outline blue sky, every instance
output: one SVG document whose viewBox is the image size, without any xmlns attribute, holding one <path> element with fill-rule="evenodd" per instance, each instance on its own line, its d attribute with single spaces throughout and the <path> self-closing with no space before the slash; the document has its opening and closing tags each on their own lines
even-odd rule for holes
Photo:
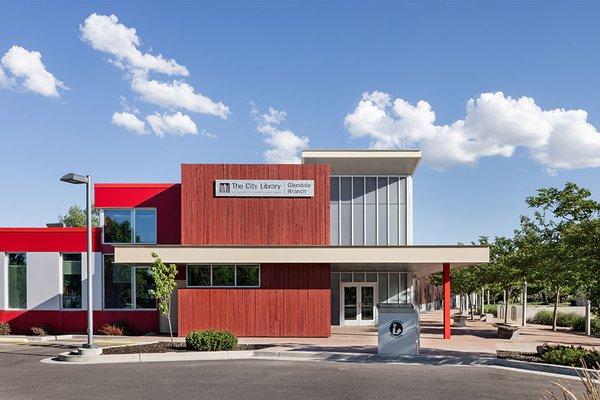
<svg viewBox="0 0 600 400">
<path fill-rule="evenodd" d="M 600 50 L 597 2 L 429 2 L 425 3 L 375 2 L 205 2 L 0 2 L 0 57 L 15 46 L 40 53 L 44 69 L 54 76 L 56 96 L 29 90 L 9 56 L 3 66 L 10 82 L 0 89 L 0 194 L 0 226 L 43 226 L 83 197 L 83 189 L 59 183 L 58 178 L 67 171 L 90 172 L 98 182 L 178 182 L 180 162 L 265 163 L 265 151 L 272 149 L 286 153 L 305 138 L 312 148 L 423 147 L 425 158 L 414 178 L 415 243 L 466 243 L 482 235 L 511 234 L 525 208 L 523 198 L 541 186 L 562 186 L 568 179 L 591 189 L 597 199 L 600 194 L 600 155 L 595 155 L 600 124 Z M 140 54 L 161 55 L 188 70 L 189 76 L 149 72 L 142 82 L 187 83 L 214 105 L 221 103 L 229 111 L 224 115 L 180 105 L 159 105 L 148 93 L 133 90 L 136 63 L 99 49 L 101 37 L 86 41 L 80 27 L 93 12 L 100 16 L 117 15 L 119 24 L 136 29 Z M 476 98 L 478 106 L 464 126 L 457 124 L 450 132 L 476 140 L 475 148 L 469 144 L 445 151 L 449 143 L 443 125 L 465 120 L 467 100 Z M 115 112 L 128 112 L 144 124 L 144 135 L 110 122 Z M 428 110 L 414 108 L 419 100 L 425 100 L 435 115 L 434 124 L 422 120 Z M 371 124 L 360 111 L 384 113 L 384 117 Z M 176 125 L 163 118 L 178 113 L 190 117 Z M 587 117 L 566 112 L 548 113 L 548 109 L 587 110 Z M 397 98 L 407 106 L 401 114 L 394 114 Z M 146 117 L 157 113 L 163 124 L 152 125 Z M 287 119 L 267 111 L 270 106 L 287 113 Z M 525 101 L 517 102 L 524 96 L 534 99 L 535 107 Z M 379 91 L 388 97 L 379 103 Z M 503 96 L 482 96 L 501 91 Z"/>
</svg>

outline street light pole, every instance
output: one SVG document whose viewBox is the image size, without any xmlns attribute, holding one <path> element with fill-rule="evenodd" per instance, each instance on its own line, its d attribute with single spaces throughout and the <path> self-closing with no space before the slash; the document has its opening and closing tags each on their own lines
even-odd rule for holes
<svg viewBox="0 0 600 400">
<path fill-rule="evenodd" d="M 86 174 L 86 197 L 87 219 L 87 294 L 88 301 L 87 304 L 87 331 L 88 335 L 87 344 L 83 347 L 94 348 L 93 339 L 93 299 L 92 264 L 92 218 L 91 183 L 91 176 Z"/>
<path fill-rule="evenodd" d="M 95 348 L 93 341 L 93 293 L 92 270 L 92 254 L 93 250 L 92 245 L 92 189 L 92 179 L 90 175 L 82 175 L 70 173 L 63 176 L 60 180 L 67 183 L 76 184 L 86 184 L 86 215 L 87 237 L 87 321 L 87 343 L 82 346 L 84 348 L 91 349 Z"/>
</svg>

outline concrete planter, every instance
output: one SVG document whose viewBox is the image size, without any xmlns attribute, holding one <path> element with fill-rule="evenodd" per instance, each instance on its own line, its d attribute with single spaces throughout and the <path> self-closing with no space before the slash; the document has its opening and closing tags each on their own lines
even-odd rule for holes
<svg viewBox="0 0 600 400">
<path fill-rule="evenodd" d="M 468 316 L 459 315 L 455 315 L 454 317 L 453 315 L 453 326 L 458 327 L 466 327 L 466 321 L 468 317 Z"/>
<path fill-rule="evenodd" d="M 519 338 L 519 331 L 520 333 L 519 327 L 515 325 L 505 324 L 495 324 L 498 329 L 497 337 L 504 339 L 508 339 L 510 340 Z"/>
</svg>

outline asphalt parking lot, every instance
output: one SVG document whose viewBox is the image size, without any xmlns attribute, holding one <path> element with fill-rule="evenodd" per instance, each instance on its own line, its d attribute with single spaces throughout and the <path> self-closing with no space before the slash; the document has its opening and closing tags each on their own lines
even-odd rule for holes
<svg viewBox="0 0 600 400">
<path fill-rule="evenodd" d="M 482 367 L 447 365 L 366 364 L 299 361 L 295 362 L 252 360 L 228 361 L 77 365 L 43 364 L 40 360 L 66 350 L 50 345 L 1 344 L 0 349 L 0 399 L 22 400 L 29 399 L 183 399 L 198 398 L 221 399 L 257 398 L 314 399 L 363 399 L 367 398 L 386 399 L 465 399 L 469 398 L 496 399 L 539 399 L 557 378 L 540 375 Z"/>
</svg>

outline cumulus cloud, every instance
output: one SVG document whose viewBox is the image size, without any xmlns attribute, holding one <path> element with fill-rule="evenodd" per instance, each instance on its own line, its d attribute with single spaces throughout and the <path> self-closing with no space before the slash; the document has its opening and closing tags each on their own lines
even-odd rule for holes
<svg viewBox="0 0 600 400">
<path fill-rule="evenodd" d="M 278 126 L 285 121 L 287 114 L 285 111 L 279 111 L 270 106 L 268 112 L 261 114 L 252 102 L 252 107 L 251 114 L 257 124 L 257 130 L 265 136 L 265 143 L 271 147 L 264 152 L 264 157 L 267 162 L 281 164 L 292 164 L 300 162 L 300 151 L 308 146 L 309 140 L 307 137 L 298 137 L 295 133 L 288 129 L 282 129 Z"/>
<path fill-rule="evenodd" d="M 121 23 L 116 15 L 105 16 L 94 13 L 87 17 L 80 29 L 82 40 L 97 50 L 108 53 L 114 57 L 113 63 L 118 66 L 141 70 L 149 72 L 157 72 L 169 75 L 188 76 L 189 72 L 186 67 L 179 64 L 173 59 L 165 59 L 161 54 L 155 55 L 147 53 L 142 53 L 139 49 L 141 42 L 135 28 L 129 28 Z"/>
<path fill-rule="evenodd" d="M 154 133 L 162 138 L 166 134 L 181 136 L 189 134 L 197 134 L 198 132 L 196 125 L 189 116 L 178 111 L 173 115 L 155 113 L 146 117 L 146 119 L 150 125 Z"/>
<path fill-rule="evenodd" d="M 192 112 L 217 116 L 226 119 L 229 114 L 229 108 L 220 102 L 215 102 L 209 98 L 200 94 L 196 93 L 194 87 L 184 82 L 176 80 L 169 82 L 161 82 L 156 80 L 148 79 L 145 75 L 133 77 L 131 86 L 134 92 L 140 95 L 141 99 L 149 103 L 157 105 L 164 108 L 181 108 Z"/>
<path fill-rule="evenodd" d="M 7 87 L 13 83 L 21 87 L 26 90 L 49 97 L 60 97 L 59 89 L 66 89 L 66 86 L 51 73 L 46 68 L 42 61 L 42 56 L 40 52 L 36 51 L 29 51 L 22 47 L 14 45 L 4 54 L 0 61 L 1 65 L 11 74 L 10 78 L 1 67 L 0 70 L 0 86 Z"/>
<path fill-rule="evenodd" d="M 146 134 L 146 129 L 145 122 L 141 120 L 134 114 L 124 111 L 126 112 L 115 112 L 112 117 L 112 122 L 113 124 L 124 128 L 139 134 Z"/>
<path fill-rule="evenodd" d="M 162 136 L 164 133 L 183 134 L 197 133 L 197 129 L 195 124 L 188 115 L 182 114 L 178 109 L 199 114 L 204 114 L 216 116 L 226 119 L 230 113 L 229 108 L 221 102 L 214 101 L 210 98 L 200 93 L 191 85 L 185 82 L 182 78 L 189 76 L 189 70 L 174 59 L 169 59 L 160 54 L 152 54 L 141 50 L 142 42 L 135 28 L 129 27 L 120 22 L 116 15 L 99 15 L 94 13 L 88 16 L 80 27 L 82 41 L 90 45 L 93 49 L 106 53 L 110 56 L 108 62 L 123 70 L 125 78 L 129 80 L 132 91 L 139 96 L 139 100 L 159 107 L 166 110 L 169 114 L 155 113 L 146 118 L 150 124 L 154 132 Z M 152 76 L 152 74 L 161 74 L 179 78 L 160 79 Z"/>
<path fill-rule="evenodd" d="M 376 91 L 364 94 L 354 110 L 345 116 L 344 125 L 353 138 L 365 137 L 371 139 L 371 148 L 404 148 L 418 146 L 422 148 L 424 160 L 435 168 L 441 170 L 462 164 L 473 164 L 483 157 L 495 156 L 512 157 L 519 148 L 524 150 L 537 162 L 551 172 L 561 169 L 600 167 L 600 132 L 587 121 L 587 113 L 582 110 L 568 110 L 562 109 L 542 110 L 531 97 L 512 98 L 500 92 L 480 94 L 477 98 L 468 100 L 466 106 L 466 117 L 447 125 L 439 125 L 435 123 L 436 116 L 429 103 L 421 100 L 414 105 L 400 98 L 393 99 L 389 94 Z"/>
</svg>

